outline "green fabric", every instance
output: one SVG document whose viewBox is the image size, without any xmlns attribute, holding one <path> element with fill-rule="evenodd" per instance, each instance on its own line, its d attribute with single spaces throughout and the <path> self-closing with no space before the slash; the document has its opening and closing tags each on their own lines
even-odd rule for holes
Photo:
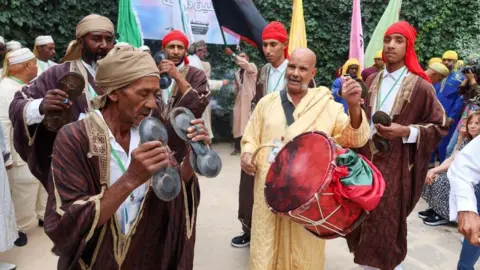
<svg viewBox="0 0 480 270">
<path fill-rule="evenodd" d="M 399 17 L 401 6 L 402 0 L 390 0 L 390 1 L 383 14 L 374 31 L 372 35 L 369 43 L 365 52 L 364 64 L 365 67 L 369 67 L 373 65 L 375 55 L 377 51 L 382 50 L 383 46 L 383 41 L 384 35 L 389 26 L 399 21 Z"/>
<path fill-rule="evenodd" d="M 372 185 L 373 180 L 372 171 L 368 164 L 357 154 L 351 150 L 348 150 L 345 154 L 339 155 L 336 160 L 337 166 L 346 166 L 349 171 L 349 175 L 341 179 L 342 184 L 346 186 L 357 186 Z"/>
<path fill-rule="evenodd" d="M 131 4 L 131 0 L 120 0 L 119 3 L 118 18 L 117 27 L 117 31 L 119 35 L 118 42 L 124 42 L 128 43 L 133 46 L 138 48 L 138 47 L 142 46 L 142 41 L 141 32 L 137 18 L 134 12 Z"/>
</svg>

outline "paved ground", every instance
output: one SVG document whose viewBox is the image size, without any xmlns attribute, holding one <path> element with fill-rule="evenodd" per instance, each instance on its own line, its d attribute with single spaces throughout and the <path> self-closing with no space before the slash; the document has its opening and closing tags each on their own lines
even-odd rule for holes
<svg viewBox="0 0 480 270">
<path fill-rule="evenodd" d="M 219 151 L 223 159 L 223 170 L 220 176 L 215 179 L 201 179 L 202 194 L 197 227 L 197 238 L 195 254 L 195 269 L 202 270 L 241 270 L 248 269 L 248 261 L 249 249 L 236 249 L 230 246 L 230 239 L 241 231 L 240 225 L 237 219 L 239 168 L 239 158 L 228 156 L 231 150 L 228 144 L 215 145 L 215 150 Z M 415 214 L 419 210 L 424 210 L 425 204 L 422 200 L 416 210 L 409 218 L 409 234 L 408 238 L 409 250 L 408 256 L 403 265 L 405 270 L 415 270 L 419 269 L 434 270 L 455 269 L 461 247 L 460 236 L 456 231 L 455 227 L 442 226 L 433 228 L 425 226 Z M 34 228 L 28 232 L 29 242 L 27 246 L 20 248 L 15 248 L 5 253 L 0 254 L 0 261 L 7 261 L 18 265 L 18 270 L 36 269 L 41 270 L 56 269 L 56 258 L 50 251 L 52 244 L 41 228 Z M 326 262 L 325 269 L 361 269 L 353 263 L 353 256 L 349 253 L 344 240 L 336 239 L 327 242 L 326 251 Z M 476 266 L 480 270 L 480 263 Z"/>
</svg>

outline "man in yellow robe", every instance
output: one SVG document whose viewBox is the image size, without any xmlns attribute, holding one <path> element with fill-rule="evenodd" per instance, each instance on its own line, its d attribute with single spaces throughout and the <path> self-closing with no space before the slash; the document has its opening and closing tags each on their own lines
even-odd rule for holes
<svg viewBox="0 0 480 270">
<path fill-rule="evenodd" d="M 271 213 L 265 201 L 264 194 L 265 179 L 270 165 L 267 160 L 271 151 L 265 150 L 260 151 L 256 158 L 252 160 L 253 154 L 260 146 L 283 140 L 287 142 L 302 133 L 310 131 L 321 131 L 336 139 L 337 143 L 345 147 L 355 148 L 364 146 L 369 139 L 370 131 L 366 116 L 361 107 L 361 87 L 354 79 L 347 78 L 343 86 L 342 94 L 349 106 L 349 116 L 345 113 L 342 105 L 334 101 L 331 91 L 325 87 L 314 88 L 308 89 L 308 84 L 314 77 L 317 71 L 315 67 L 316 59 L 315 55 L 310 49 L 297 49 L 291 56 L 287 67 L 286 76 L 287 85 L 285 90 L 274 92 L 264 97 L 257 105 L 246 127 L 242 141 L 242 168 L 247 173 L 255 176 L 254 199 L 250 256 L 249 266 L 250 270 L 289 270 L 300 269 L 304 270 L 323 269 L 324 261 L 324 249 L 325 241 L 314 236 L 301 226 L 293 222 L 287 217 L 278 216 Z M 287 91 L 288 100 L 294 105 L 295 109 L 293 113 L 294 123 L 288 126 L 281 102 L 281 91 Z"/>
</svg>

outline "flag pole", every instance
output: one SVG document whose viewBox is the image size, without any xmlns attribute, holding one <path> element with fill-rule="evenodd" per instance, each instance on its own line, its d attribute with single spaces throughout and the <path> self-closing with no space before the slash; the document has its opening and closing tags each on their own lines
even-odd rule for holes
<svg viewBox="0 0 480 270">
<path fill-rule="evenodd" d="M 223 28 L 220 24 L 221 23 L 219 23 L 222 36 L 225 48 L 226 46 L 227 48 L 227 43 L 226 38 L 224 33 Z"/>
</svg>

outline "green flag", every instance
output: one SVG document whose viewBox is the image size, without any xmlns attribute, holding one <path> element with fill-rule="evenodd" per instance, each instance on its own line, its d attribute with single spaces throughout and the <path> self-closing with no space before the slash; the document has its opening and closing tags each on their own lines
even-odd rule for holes
<svg viewBox="0 0 480 270">
<path fill-rule="evenodd" d="M 140 24 L 131 4 L 131 0 L 120 0 L 119 3 L 118 19 L 117 26 L 117 31 L 119 35 L 118 42 L 124 42 L 128 43 L 133 46 L 138 48 L 138 47 L 142 46 L 143 40 L 142 38 Z"/>
<path fill-rule="evenodd" d="M 365 55 L 365 63 L 364 67 L 369 67 L 373 65 L 374 59 L 376 52 L 383 49 L 383 41 L 384 35 L 389 26 L 399 21 L 399 15 L 400 13 L 402 0 L 390 0 L 388 5 L 383 14 L 372 35 L 366 50 Z"/>
</svg>

